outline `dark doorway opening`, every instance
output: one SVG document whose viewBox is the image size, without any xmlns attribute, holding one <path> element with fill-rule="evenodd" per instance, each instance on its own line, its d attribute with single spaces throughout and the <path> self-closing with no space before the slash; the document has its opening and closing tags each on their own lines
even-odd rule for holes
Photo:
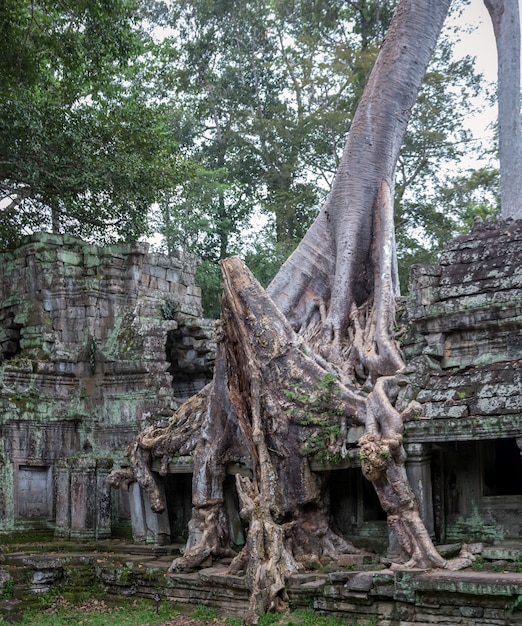
<svg viewBox="0 0 522 626">
<path fill-rule="evenodd" d="M 484 443 L 483 460 L 484 458 L 484 471 L 483 496 L 501 496 L 522 495 L 522 464 L 521 453 L 515 439 L 509 438 L 490 441 Z"/>
<path fill-rule="evenodd" d="M 165 476 L 164 480 L 165 494 L 170 525 L 171 543 L 186 543 L 188 536 L 188 524 L 191 518 L 192 502 L 192 474 L 186 473 L 173 473 Z"/>
</svg>

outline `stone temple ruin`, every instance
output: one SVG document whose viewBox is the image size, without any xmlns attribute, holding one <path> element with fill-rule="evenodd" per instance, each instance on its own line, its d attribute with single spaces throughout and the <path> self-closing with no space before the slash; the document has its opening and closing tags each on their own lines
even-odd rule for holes
<svg viewBox="0 0 522 626">
<path fill-rule="evenodd" d="M 204 386 L 212 376 L 213 354 L 213 320 L 202 320 L 199 288 L 194 285 L 197 258 L 181 253 L 172 257 L 149 253 L 147 244 L 95 247 L 69 236 L 40 234 L 29 237 L 17 250 L 0 255 L 3 272 L 0 287 L 0 432 L 0 532 L 52 528 L 57 536 L 89 539 L 107 537 L 130 526 L 130 509 L 142 506 L 122 493 L 110 492 L 105 480 L 111 468 L 124 462 L 123 451 L 141 428 L 169 416 L 177 404 Z"/>
<path fill-rule="evenodd" d="M 1 431 L 0 532 L 46 528 L 59 537 L 94 539 L 133 533 L 133 541 L 161 545 L 185 542 L 191 509 L 191 457 L 172 458 L 166 477 L 156 476 L 167 497 L 168 509 L 159 515 L 149 510 L 146 496 L 136 484 L 129 493 L 108 490 L 105 479 L 111 468 L 125 465 L 124 448 L 144 426 L 167 419 L 177 404 L 205 385 L 213 374 L 213 321 L 202 319 L 199 289 L 193 285 L 197 259 L 184 253 L 171 258 L 150 252 L 144 243 L 97 248 L 72 237 L 40 234 L 28 238 L 18 250 L 0 255 L 4 274 L 0 286 L 0 425 Z M 499 542 L 519 546 L 522 531 L 522 221 L 477 221 L 471 234 L 458 237 L 446 246 L 438 265 L 413 267 L 409 296 L 400 299 L 401 342 L 407 362 L 409 383 L 402 388 L 401 403 L 417 398 L 424 411 L 405 425 L 405 445 L 408 455 L 407 470 L 427 528 L 437 544 L 483 542 L 493 553 Z M 363 432 L 353 427 L 347 434 L 349 453 L 343 463 L 311 466 L 313 471 L 327 473 L 331 516 L 338 531 L 357 545 L 393 553 L 384 514 L 370 483 L 362 478 L 356 442 Z M 242 540 L 241 527 L 233 529 L 238 543 Z"/>
</svg>

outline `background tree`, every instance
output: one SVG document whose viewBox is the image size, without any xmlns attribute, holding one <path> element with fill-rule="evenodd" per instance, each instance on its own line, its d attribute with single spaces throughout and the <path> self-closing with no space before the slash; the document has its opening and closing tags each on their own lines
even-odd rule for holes
<svg viewBox="0 0 522 626">
<path fill-rule="evenodd" d="M 180 101 L 192 115 L 191 133 L 183 147 L 204 169 L 217 172 L 179 190 L 168 204 L 169 218 L 162 217 L 158 229 L 165 234 L 176 224 L 183 224 L 184 234 L 175 226 L 177 241 L 203 257 L 198 280 L 207 286 L 214 285 L 214 292 L 205 291 L 211 307 L 206 307 L 207 313 L 217 313 L 220 278 L 216 262 L 230 254 L 240 253 L 266 286 L 309 228 L 330 189 L 354 111 L 387 29 L 395 3 L 390 1 L 336 2 L 272 2 L 255 1 L 232 3 L 183 2 L 159 11 L 155 17 L 175 29 L 171 41 L 166 43 L 166 66 L 177 106 Z M 397 174 L 398 237 L 399 259 L 411 260 L 413 254 L 428 259 L 427 242 L 436 253 L 441 228 L 430 231 L 441 219 L 435 195 L 442 182 L 443 163 L 454 163 L 470 145 L 463 125 L 480 84 L 469 59 L 453 60 L 448 36 L 439 45 L 412 116 L 412 129 L 406 138 Z M 423 193 L 427 218 L 410 227 L 418 211 L 413 199 Z M 250 238 L 246 227 L 254 218 L 265 226 Z M 207 224 L 208 233 L 201 232 L 201 224 Z M 221 186 L 215 186 L 216 176 L 220 176 Z"/>
<path fill-rule="evenodd" d="M 414 194 L 410 194 L 395 206 L 395 219 L 397 226 L 397 247 L 399 258 L 399 271 L 401 287 L 404 294 L 408 285 L 410 266 L 417 263 L 434 264 L 437 254 L 441 251 L 449 236 L 469 232 L 476 217 L 484 218 L 497 216 L 500 212 L 499 181 L 499 173 L 497 169 L 482 168 L 459 174 L 450 174 L 440 177 L 436 175 L 431 185 L 424 190 L 417 187 Z"/>
<path fill-rule="evenodd" d="M 67 232 L 102 241 L 125 238 L 136 239 L 148 231 L 147 211 L 163 190 L 173 187 L 190 172 L 178 156 L 176 118 L 172 109 L 154 99 L 154 88 L 147 63 L 151 42 L 140 25 L 139 2 L 132 0 L 119 0 L 112 2 L 69 0 L 65 2 L 2 0 L 0 29 L 5 51 L 0 62 L 0 191 L 2 200 L 0 216 L 0 245 L 13 245 L 21 234 L 37 230 Z"/>
<path fill-rule="evenodd" d="M 310 226 L 329 190 L 351 118 L 390 19 L 393 1 L 323 2 L 185 2 L 171 4 L 169 13 L 160 3 L 141 6 L 137 0 L 120 0 L 110 6 L 69 0 L 61 4 L 4 1 L 2 29 L 7 52 L 0 67 L 2 89 L 0 127 L 3 148 L 0 169 L 3 197 L 0 229 L 6 246 L 22 233 L 37 229 L 62 230 L 103 241 L 118 238 L 137 238 L 155 229 L 164 234 L 166 251 L 180 244 L 203 258 L 197 279 L 205 288 L 205 311 L 217 316 L 220 278 L 217 260 L 240 252 L 266 286 Z M 407 140 L 398 172 L 397 201 L 399 261 L 427 257 L 426 243 L 439 240 L 443 219 L 437 209 L 435 177 L 443 161 L 457 158 L 465 140 L 460 125 L 476 85 L 469 62 L 452 63 L 446 43 L 431 69 L 413 117 L 415 130 Z M 153 33 L 157 25 L 175 25 L 174 37 L 160 46 L 143 32 L 143 24 Z M 151 205 L 160 207 L 155 222 L 146 216 Z M 193 178 L 187 159 L 197 162 L 197 183 Z M 424 220 L 418 218 L 419 196 L 424 197 Z M 461 89 L 447 88 L 458 79 Z M 264 222 L 262 231 L 251 224 Z"/>
<path fill-rule="evenodd" d="M 163 42 L 165 69 L 171 100 L 182 103 L 189 121 L 182 146 L 186 154 L 198 164 L 197 179 L 179 187 L 162 206 L 157 230 L 163 234 L 168 247 L 180 246 L 199 255 L 203 261 L 198 273 L 199 283 L 205 286 L 205 309 L 208 314 L 218 314 L 217 294 L 220 282 L 218 261 L 241 249 L 241 232 L 248 224 L 259 196 L 259 160 L 256 148 L 251 145 L 256 138 L 252 129 L 262 97 L 268 99 L 281 90 L 277 77 L 270 73 L 269 59 L 273 57 L 263 24 L 267 20 L 268 6 L 260 2 L 242 2 L 236 3 L 195 1 L 158 6 L 154 19 L 174 28 L 173 36 Z"/>
<path fill-rule="evenodd" d="M 520 201 L 522 194 L 522 131 L 520 115 L 520 21 L 518 0 L 484 0 L 492 21 L 496 41 L 498 65 L 498 78 L 497 89 L 501 200 L 503 217 L 522 218 L 522 205 Z"/>
</svg>

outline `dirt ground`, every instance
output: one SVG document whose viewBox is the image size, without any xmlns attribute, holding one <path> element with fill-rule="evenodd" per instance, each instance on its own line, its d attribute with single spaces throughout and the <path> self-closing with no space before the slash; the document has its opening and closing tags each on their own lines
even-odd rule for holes
<svg viewBox="0 0 522 626">
<path fill-rule="evenodd" d="M 163 622 L 157 626 L 221 626 L 225 624 L 225 620 L 215 619 L 209 622 L 191 617 L 187 617 L 184 615 L 179 615 L 171 619 L 167 622 Z"/>
<path fill-rule="evenodd" d="M 179 614 L 155 626 L 223 626 L 227 623 L 225 619 L 217 618 L 210 620 L 199 619 Z M 86 614 L 93 613 L 107 613 L 109 616 L 113 611 L 103 600 L 91 599 L 84 602 L 76 608 L 81 612 Z M 70 602 L 59 596 L 55 601 L 52 606 L 42 612 L 47 613 L 54 613 L 61 609 L 73 609 L 74 607 Z"/>
</svg>

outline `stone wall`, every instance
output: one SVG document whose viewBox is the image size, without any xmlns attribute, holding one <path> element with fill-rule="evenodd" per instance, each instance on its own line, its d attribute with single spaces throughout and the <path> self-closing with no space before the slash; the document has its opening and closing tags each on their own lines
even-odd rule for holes
<svg viewBox="0 0 522 626">
<path fill-rule="evenodd" d="M 406 330 L 400 338 L 407 364 L 408 383 L 402 388 L 399 407 L 416 398 L 423 408 L 404 428 L 405 446 L 408 455 L 406 469 L 428 531 L 436 543 L 484 541 L 490 543 L 521 541 L 522 532 L 522 221 L 478 220 L 470 234 L 458 237 L 447 244 L 437 265 L 412 267 L 410 295 L 399 300 L 399 325 Z M 385 517 L 359 475 L 356 446 L 361 429 L 353 429 L 347 434 L 352 456 L 347 468 L 331 468 L 330 487 L 336 504 L 332 511 L 339 529 L 356 543 L 386 549 L 388 538 Z"/>
<path fill-rule="evenodd" d="M 522 538 L 522 376 L 522 221 L 477 220 L 472 232 L 447 243 L 437 266 L 415 266 L 412 271 L 411 296 L 405 300 L 405 320 L 408 330 L 403 339 L 403 347 L 409 366 L 412 384 L 406 392 L 423 404 L 423 413 L 405 427 L 406 440 L 424 445 L 429 460 L 434 492 L 434 527 L 439 541 L 474 540 L 514 540 Z"/>
<path fill-rule="evenodd" d="M 476 222 L 473 232 L 449 242 L 436 266 L 415 266 L 412 271 L 411 295 L 400 299 L 399 325 L 406 329 L 400 338 L 407 363 L 407 383 L 402 388 L 398 403 L 404 407 L 414 398 L 422 404 L 422 411 L 405 425 L 406 469 L 428 532 L 437 543 L 485 541 L 492 542 L 521 540 L 522 529 L 522 222 Z M 357 442 L 365 430 L 351 427 L 347 434 L 348 454 L 343 463 L 312 463 L 312 471 L 324 473 L 335 528 L 356 545 L 384 552 L 394 550 L 393 537 L 390 543 L 386 518 L 372 487 L 361 475 Z M 172 499 L 169 512 L 171 536 L 179 540 L 186 538 L 179 530 L 173 531 L 173 519 L 179 519 L 186 525 L 191 498 L 190 482 L 181 483 L 179 476 L 191 474 L 191 458 L 169 464 L 169 474 L 159 479 L 168 493 L 176 493 L 176 511 Z"/>
<path fill-rule="evenodd" d="M 105 475 L 109 462 L 122 463 L 125 447 L 143 427 L 169 417 L 177 403 L 172 385 L 184 385 L 187 362 L 195 362 L 196 384 L 202 386 L 210 379 L 213 365 L 213 321 L 202 319 L 199 288 L 194 285 L 197 258 L 181 252 L 172 258 L 150 252 L 146 243 L 96 247 L 69 236 L 39 234 L 29 237 L 18 250 L 0 255 L 3 276 L 0 285 L 0 460 L 0 531 L 55 526 L 58 502 L 62 534 L 79 525 L 75 532 L 98 533 L 99 520 L 92 516 L 84 517 L 84 530 L 78 520 L 83 504 L 67 497 L 63 490 L 80 493 L 81 489 L 70 482 L 94 472 L 90 485 L 97 485 L 96 499 L 106 499 L 104 480 L 96 480 L 96 474 Z M 113 522 L 117 524 L 128 515 L 124 494 L 113 493 L 115 508 Z M 91 469 L 82 472 L 75 469 L 83 463 Z M 111 532 L 104 523 L 102 533 Z"/>
<path fill-rule="evenodd" d="M 0 469 L 0 531 L 49 525 L 65 536 L 72 531 L 71 520 L 84 516 L 82 504 L 59 494 L 71 488 L 84 461 L 92 483 L 101 487 L 108 463 L 122 464 L 124 448 L 145 425 L 169 417 L 176 405 L 206 384 L 211 375 L 213 354 L 212 323 L 201 319 L 200 294 L 194 283 L 196 260 L 188 254 L 172 258 L 150 253 L 146 244 L 135 244 L 98 248 L 69 237 L 40 235 L 29 238 L 18 251 L 1 256 L 5 278 L 0 286 L 0 416 L 2 465 Z M 407 468 L 427 529 L 437 542 L 519 540 L 522 536 L 522 285 L 522 222 L 478 221 L 472 233 L 449 242 L 436 266 L 414 266 L 410 296 L 400 299 L 400 322 L 406 330 L 401 339 L 408 367 L 408 381 L 398 401 L 405 404 L 416 397 L 424 410 L 405 426 Z M 385 550 L 388 543 L 387 522 L 373 491 L 360 475 L 357 444 L 362 429 L 353 428 L 347 434 L 348 456 L 342 466 L 312 466 L 313 471 L 326 471 L 333 514 L 337 529 L 357 544 Z M 112 531 L 135 511 L 135 538 L 147 541 L 184 541 L 190 510 L 190 457 L 172 463 L 162 485 L 170 497 L 165 519 L 150 518 L 146 497 L 137 490 L 129 502 L 124 492 L 112 492 Z M 101 512 L 93 532 L 108 533 Z M 65 513 L 57 517 L 56 506 L 65 507 Z"/>
</svg>

